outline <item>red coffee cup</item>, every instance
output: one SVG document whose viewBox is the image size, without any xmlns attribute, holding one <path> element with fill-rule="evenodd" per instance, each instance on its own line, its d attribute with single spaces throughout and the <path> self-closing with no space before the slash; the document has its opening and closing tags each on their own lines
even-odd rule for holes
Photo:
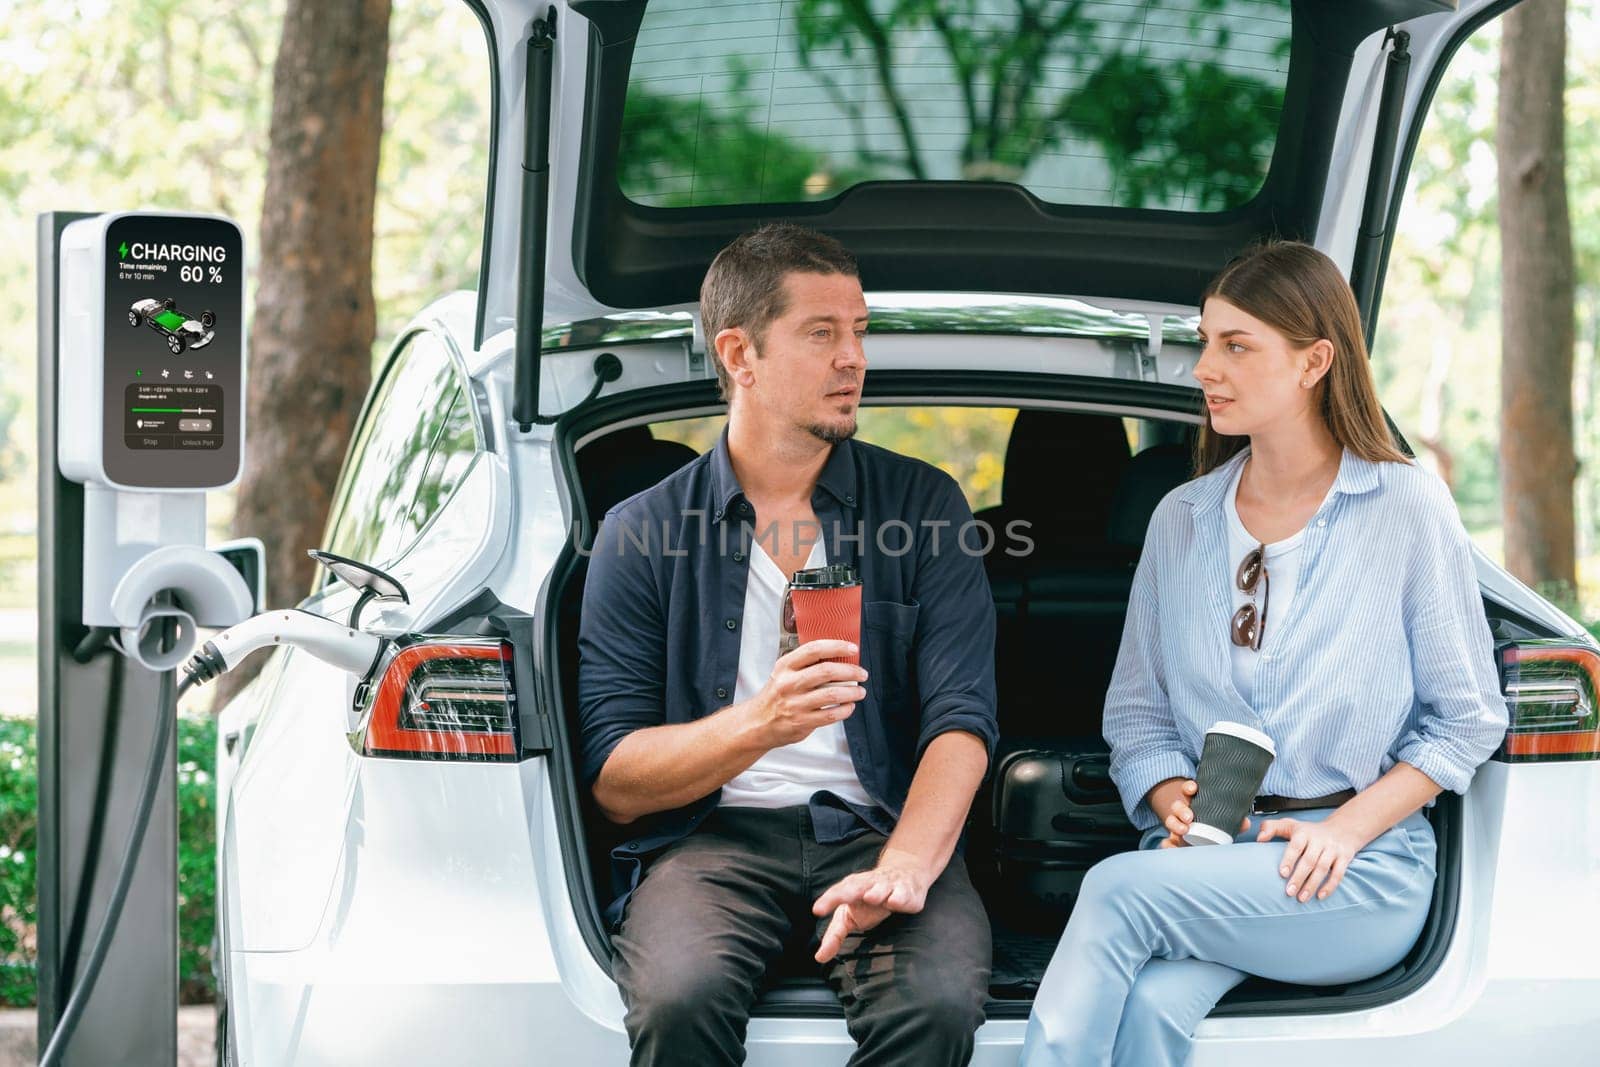
<svg viewBox="0 0 1600 1067">
<path fill-rule="evenodd" d="M 803 644 L 824 639 L 843 640 L 859 646 L 862 608 L 862 584 L 855 566 L 836 564 L 823 567 L 796 571 L 784 592 L 780 620 L 780 656 Z M 859 654 L 834 658 L 830 661 L 859 664 Z"/>
</svg>

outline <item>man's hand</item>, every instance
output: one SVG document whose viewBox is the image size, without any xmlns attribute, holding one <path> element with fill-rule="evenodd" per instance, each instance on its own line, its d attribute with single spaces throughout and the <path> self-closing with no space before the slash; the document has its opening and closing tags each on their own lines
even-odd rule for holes
<svg viewBox="0 0 1600 1067">
<path fill-rule="evenodd" d="M 897 856 L 886 851 L 875 867 L 849 875 L 824 892 L 813 905 L 813 914 L 820 918 L 832 912 L 832 918 L 822 937 L 815 959 L 825 964 L 837 955 L 846 937 L 872 929 L 893 913 L 918 913 L 924 906 L 928 890 L 933 881 L 924 865 L 911 858 Z"/>
<path fill-rule="evenodd" d="M 1292 818 L 1270 819 L 1262 823 L 1257 841 L 1266 842 L 1278 837 L 1289 838 L 1280 866 L 1280 875 L 1287 879 L 1286 894 L 1306 903 L 1315 892 L 1319 899 L 1325 899 L 1334 891 L 1357 852 L 1369 842 L 1359 833 L 1348 828 L 1334 816 L 1319 822 L 1303 822 Z"/>
<path fill-rule="evenodd" d="M 846 719 L 866 694 L 860 683 L 866 680 L 869 672 L 856 665 L 831 660 L 859 654 L 856 645 L 840 640 L 811 641 L 778 658 L 766 685 L 745 703 L 764 746 L 770 750 L 803 740 L 816 728 Z"/>
<path fill-rule="evenodd" d="M 1194 820 L 1194 813 L 1188 802 L 1197 792 L 1197 783 L 1194 779 L 1174 778 L 1164 781 L 1153 787 L 1148 795 L 1149 806 L 1156 815 L 1163 818 L 1163 824 L 1169 831 L 1169 836 L 1159 844 L 1161 848 L 1188 847 L 1184 838 Z M 1248 830 L 1251 823 L 1247 817 L 1241 821 L 1240 832 Z"/>
</svg>

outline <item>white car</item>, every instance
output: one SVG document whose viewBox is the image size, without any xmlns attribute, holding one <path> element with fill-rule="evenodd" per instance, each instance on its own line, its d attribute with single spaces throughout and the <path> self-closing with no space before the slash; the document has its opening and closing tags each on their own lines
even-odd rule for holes
<svg viewBox="0 0 1600 1067">
<path fill-rule="evenodd" d="M 623 1064 L 629 1055 L 605 923 L 608 831 L 574 774 L 577 610 L 594 524 L 606 509 L 692 459 L 722 406 L 695 311 L 698 283 L 714 251 L 756 222 L 790 216 L 837 235 L 859 256 L 873 314 L 861 428 L 934 426 L 907 446 L 937 462 L 953 438 L 938 426 L 1012 427 L 994 519 L 1030 518 L 1038 552 L 988 558 L 1000 625 L 997 661 L 1002 749 L 1058 759 L 1062 779 L 1030 831 L 1011 777 L 998 770 L 974 811 L 964 856 L 994 918 L 995 982 L 973 1063 L 1014 1063 L 1036 983 L 1086 866 L 1136 842 L 1105 777 L 1100 707 L 1148 509 L 1186 473 L 1181 446 L 1199 419 L 1194 326 L 1201 286 L 1244 242 L 1275 232 L 1309 239 L 1347 268 L 1372 327 L 1386 253 L 1416 136 L 1442 67 L 1465 35 L 1506 4 L 1418 0 L 1042 5 L 1051 18 L 1017 37 L 1009 5 L 932 21 L 888 3 L 798 5 L 576 0 L 553 5 L 554 42 L 542 30 L 545 2 L 476 0 L 494 65 L 496 127 L 480 288 L 439 298 L 406 327 L 373 388 L 347 458 L 323 547 L 386 573 L 406 594 L 375 599 L 327 570 L 302 608 L 395 639 L 370 676 L 360 679 L 285 647 L 221 714 L 218 760 L 219 973 L 225 1061 L 247 1064 Z M 1462 796 L 1445 793 L 1431 810 L 1440 848 L 1434 911 L 1414 951 L 1394 971 L 1351 986 L 1311 988 L 1252 981 L 1229 994 L 1198 1030 L 1194 1065 L 1593 1063 L 1600 1026 L 1600 853 L 1593 841 L 1600 782 L 1600 649 L 1580 626 L 1481 556 L 1476 563 L 1513 717 L 1504 745 Z M 758 994 L 747 1036 L 752 1065 L 844 1064 L 854 1048 L 835 998 L 802 961 L 788 961 Z M 1011 64 L 958 74 L 949 45 L 1013 48 Z M 540 129 L 549 130 L 548 220 L 522 206 L 539 200 Z M 1066 468 L 1091 489 L 1068 498 L 1057 487 Z M 1021 71 L 995 95 L 987 70 Z"/>
</svg>

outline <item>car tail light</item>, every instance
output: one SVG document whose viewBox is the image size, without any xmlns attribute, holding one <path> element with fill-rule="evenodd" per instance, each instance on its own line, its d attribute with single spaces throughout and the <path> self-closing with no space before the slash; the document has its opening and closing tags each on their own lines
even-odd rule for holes
<svg viewBox="0 0 1600 1067">
<path fill-rule="evenodd" d="M 413 638 L 398 641 L 387 654 L 377 673 L 361 751 L 368 756 L 448 760 L 515 761 L 519 756 L 511 645 L 494 639 Z"/>
<path fill-rule="evenodd" d="M 1509 762 L 1546 761 L 1600 757 L 1600 653 L 1587 644 L 1558 640 L 1531 640 L 1509 645 L 1501 649 L 1501 678 L 1510 713 L 1510 724 L 1500 757 Z"/>
</svg>

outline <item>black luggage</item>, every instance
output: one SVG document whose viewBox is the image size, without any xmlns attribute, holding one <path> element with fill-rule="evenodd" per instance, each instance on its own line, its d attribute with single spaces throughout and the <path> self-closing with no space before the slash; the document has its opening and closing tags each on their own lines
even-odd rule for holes
<svg viewBox="0 0 1600 1067">
<path fill-rule="evenodd" d="M 1119 795 L 1109 776 L 1109 755 L 1103 751 L 1083 751 L 1089 743 L 1075 746 L 1034 746 L 1013 751 L 1001 757 L 994 774 L 993 813 L 994 850 L 1000 889 L 1015 910 L 1012 920 L 1059 928 L 1073 906 L 1085 873 L 1103 858 L 1137 847 L 1138 835 L 1124 813 Z"/>
</svg>

